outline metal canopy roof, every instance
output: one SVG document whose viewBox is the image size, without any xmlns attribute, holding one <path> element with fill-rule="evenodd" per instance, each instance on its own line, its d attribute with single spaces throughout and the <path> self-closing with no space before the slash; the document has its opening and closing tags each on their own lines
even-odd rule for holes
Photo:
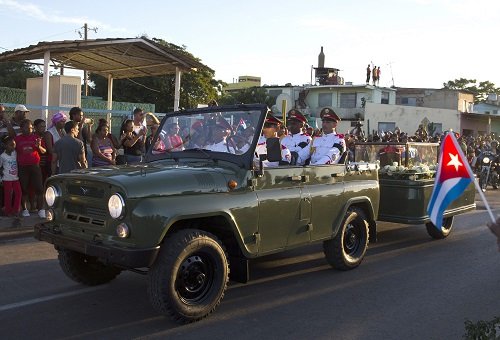
<svg viewBox="0 0 500 340">
<path fill-rule="evenodd" d="M 43 42 L 23 48 L 5 52 L 0 54 L 0 62 L 13 61 L 20 61 L 38 59 L 43 59 L 46 51 L 50 51 L 50 59 L 55 65 L 90 71 L 106 77 L 110 76 L 115 79 L 165 75 L 166 74 L 175 74 L 177 68 L 183 72 L 188 72 L 199 68 L 210 69 L 187 52 L 174 45 L 167 47 L 146 38 L 111 38 L 109 39 L 79 40 L 65 41 Z"/>
</svg>

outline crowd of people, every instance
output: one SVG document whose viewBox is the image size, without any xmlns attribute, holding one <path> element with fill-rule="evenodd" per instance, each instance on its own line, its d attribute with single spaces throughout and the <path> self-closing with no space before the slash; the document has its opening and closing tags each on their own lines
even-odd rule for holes
<svg viewBox="0 0 500 340">
<path fill-rule="evenodd" d="M 187 147 L 239 154 L 246 152 L 250 146 L 255 130 L 254 126 L 232 126 L 224 119 L 214 120 L 208 138 L 206 129 L 200 121 L 189 127 L 179 126 L 178 122 L 168 124 L 166 134 L 152 145 L 154 136 L 161 123 L 153 113 L 146 113 L 140 108 L 135 109 L 131 117 L 123 121 L 118 138 L 111 133 L 109 122 L 105 119 L 99 119 L 95 127 L 92 120 L 85 119 L 83 110 L 77 106 L 70 109 L 68 115 L 62 111 L 54 114 L 48 123 L 41 119 L 32 121 L 25 118 L 29 110 L 23 105 L 17 105 L 11 118 L 7 118 L 5 107 L 0 104 L 0 169 L 2 169 L 3 195 L 2 214 L 28 216 L 33 213 L 45 218 L 43 202 L 43 185 L 46 179 L 54 174 L 66 173 L 75 169 L 122 164 L 133 164 L 142 162 L 147 149 L 151 147 L 155 151 L 179 151 Z M 268 138 L 279 137 L 282 157 L 281 162 L 264 161 L 263 166 L 277 166 L 281 163 L 302 165 L 337 164 L 343 155 L 354 161 L 354 145 L 359 142 L 440 142 L 443 134 L 429 135 L 422 126 L 412 135 L 397 129 L 381 133 L 375 132 L 365 137 L 360 123 L 351 131 L 344 135 L 337 133 L 336 127 L 341 118 L 330 108 L 324 108 L 321 112 L 321 128 L 315 129 L 307 124 L 307 119 L 298 109 L 288 111 L 286 125 L 270 113 L 266 117 L 261 137 L 257 143 L 256 158 L 266 153 Z M 494 134 L 475 136 L 459 136 L 458 141 L 472 166 L 483 151 L 492 150 L 498 154 L 498 142 Z M 188 128 L 189 141 L 182 137 L 187 134 L 181 130 Z"/>
<path fill-rule="evenodd" d="M 73 170 L 99 166 L 141 162 L 146 149 L 146 143 L 148 138 L 145 120 L 146 115 L 151 117 L 152 124 L 151 131 L 158 127 L 160 122 L 157 117 L 138 108 L 133 111 L 133 118 L 123 122 L 119 139 L 110 132 L 110 125 L 106 119 L 100 119 L 95 127 L 92 119 L 85 119 L 83 110 L 78 107 L 71 108 L 68 113 L 59 112 L 51 116 L 49 123 L 40 118 L 32 121 L 25 116 L 30 112 L 23 104 L 16 105 L 12 117 L 7 117 L 5 105 L 0 104 L 0 170 L 3 193 L 0 197 L 1 214 L 7 216 L 19 216 L 26 217 L 36 213 L 41 219 L 46 217 L 43 198 L 45 180 L 55 174 L 67 173 Z"/>
</svg>

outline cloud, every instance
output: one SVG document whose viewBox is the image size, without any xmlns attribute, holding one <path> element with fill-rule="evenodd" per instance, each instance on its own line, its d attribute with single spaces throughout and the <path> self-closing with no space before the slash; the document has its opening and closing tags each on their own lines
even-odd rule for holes
<svg viewBox="0 0 500 340">
<path fill-rule="evenodd" d="M 97 27 L 104 30 L 112 32 L 126 33 L 130 31 L 124 28 L 114 27 L 101 22 L 84 17 L 72 17 L 56 11 L 52 11 L 45 9 L 43 10 L 38 6 L 31 3 L 15 1 L 16 0 L 0 0 L 0 8 L 1 6 L 6 13 L 7 11 L 20 13 L 34 19 L 46 22 L 81 25 L 83 23 L 87 23 L 91 27 Z"/>
</svg>

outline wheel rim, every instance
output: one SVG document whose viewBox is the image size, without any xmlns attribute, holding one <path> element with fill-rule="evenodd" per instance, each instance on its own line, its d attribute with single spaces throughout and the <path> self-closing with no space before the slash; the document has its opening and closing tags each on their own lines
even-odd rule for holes
<svg viewBox="0 0 500 340">
<path fill-rule="evenodd" d="M 176 289 L 181 299 L 187 304 L 194 304 L 206 297 L 213 284 L 214 263 L 212 258 L 208 254 L 198 253 L 197 254 L 193 254 L 184 260 L 179 269 L 176 281 Z"/>
<path fill-rule="evenodd" d="M 344 235 L 344 250 L 347 255 L 352 255 L 356 254 L 360 246 L 362 237 L 361 230 L 358 226 L 349 223 L 346 228 Z"/>
</svg>

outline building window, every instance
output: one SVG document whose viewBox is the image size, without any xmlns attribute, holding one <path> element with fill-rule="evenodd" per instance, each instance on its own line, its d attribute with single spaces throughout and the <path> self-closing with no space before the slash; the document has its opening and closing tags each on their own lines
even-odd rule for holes
<svg viewBox="0 0 500 340">
<path fill-rule="evenodd" d="M 342 108 L 356 108 L 356 93 L 341 93 L 340 96 L 340 103 L 339 107 Z"/>
<path fill-rule="evenodd" d="M 319 93 L 318 98 L 318 107 L 331 107 L 332 105 L 332 93 Z"/>
<path fill-rule="evenodd" d="M 401 105 L 412 106 L 416 106 L 416 98 L 414 97 L 402 97 L 401 100 Z"/>
<path fill-rule="evenodd" d="M 395 130 L 395 123 L 393 122 L 379 122 L 378 125 L 378 130 L 379 134 L 383 132 L 391 131 L 391 132 Z"/>
<path fill-rule="evenodd" d="M 382 104 L 389 104 L 389 92 L 382 92 L 381 103 Z"/>
<path fill-rule="evenodd" d="M 268 92 L 269 96 L 274 97 L 278 97 L 281 93 L 282 95 L 282 90 L 280 89 L 270 89 L 272 90 L 268 90 Z"/>
<path fill-rule="evenodd" d="M 493 112 L 492 110 L 493 114 L 496 114 L 494 115 L 498 114 L 498 110 L 493 110 Z"/>
</svg>

